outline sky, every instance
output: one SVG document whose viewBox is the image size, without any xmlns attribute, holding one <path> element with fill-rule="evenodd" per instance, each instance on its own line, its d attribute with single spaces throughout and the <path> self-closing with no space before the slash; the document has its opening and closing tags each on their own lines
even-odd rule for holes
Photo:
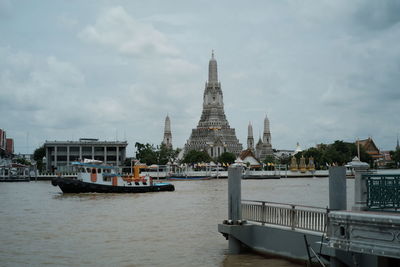
<svg viewBox="0 0 400 267">
<path fill-rule="evenodd" d="M 0 128 L 7 132 L 7 137 L 15 139 L 15 153 L 31 153 L 47 140 L 63 141 L 84 138 L 96 138 L 109 141 L 128 140 L 128 156 L 134 155 L 134 142 L 158 144 L 162 142 L 165 117 L 170 116 L 174 147 L 183 147 L 201 117 L 202 99 L 212 49 L 218 64 L 218 76 L 223 90 L 225 113 L 240 142 L 246 147 L 247 127 L 251 120 L 256 141 L 262 132 L 265 115 L 269 117 L 273 149 L 295 149 L 297 141 L 303 149 L 322 143 L 331 143 L 337 140 L 352 141 L 372 137 L 379 149 L 394 150 L 400 128 L 400 1 L 394 0 L 369 1 L 357 0 L 313 1 L 309 0 L 211 1 L 122 1 L 0 0 Z"/>
</svg>

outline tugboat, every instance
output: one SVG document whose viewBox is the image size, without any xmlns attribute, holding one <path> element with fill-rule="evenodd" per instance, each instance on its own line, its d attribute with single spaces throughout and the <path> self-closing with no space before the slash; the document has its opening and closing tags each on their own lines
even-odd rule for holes
<svg viewBox="0 0 400 267">
<path fill-rule="evenodd" d="M 77 167 L 78 173 L 77 178 L 58 177 L 52 179 L 52 186 L 59 186 L 63 193 L 143 193 L 148 192 L 171 191 L 175 190 L 174 185 L 167 183 L 153 183 L 152 177 L 139 177 L 139 171 L 142 166 L 134 166 L 134 175 L 122 175 L 117 173 L 117 168 L 112 166 L 105 165 L 100 161 L 90 160 L 86 160 L 83 162 L 72 162 L 73 166 Z"/>
</svg>

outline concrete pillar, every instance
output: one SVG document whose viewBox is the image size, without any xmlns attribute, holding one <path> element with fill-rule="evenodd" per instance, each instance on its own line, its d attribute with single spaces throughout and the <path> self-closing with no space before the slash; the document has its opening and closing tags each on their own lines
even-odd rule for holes
<svg viewBox="0 0 400 267">
<path fill-rule="evenodd" d="M 119 146 L 117 146 L 116 149 L 116 166 L 119 166 Z"/>
<path fill-rule="evenodd" d="M 347 205 L 346 182 L 346 167 L 342 166 L 337 166 L 335 167 L 330 167 L 329 170 L 329 209 L 334 210 L 347 210 Z"/>
<path fill-rule="evenodd" d="M 104 146 L 104 164 L 107 164 L 107 146 Z"/>
<path fill-rule="evenodd" d="M 242 219 L 241 212 L 241 187 L 242 171 L 242 167 L 238 165 L 233 165 L 228 168 L 228 220 L 232 220 L 233 224 Z M 229 252 L 232 254 L 239 254 L 241 251 L 241 242 L 235 238 L 231 235 L 229 235 Z"/>
<path fill-rule="evenodd" d="M 67 166 L 71 165 L 70 164 L 70 147 L 71 146 L 67 145 Z"/>
<path fill-rule="evenodd" d="M 54 167 L 57 168 L 57 151 L 58 147 L 56 146 L 54 146 Z"/>
<path fill-rule="evenodd" d="M 242 167 L 237 165 L 234 165 L 228 168 L 228 209 L 229 207 L 228 214 L 228 219 L 233 221 L 234 222 L 238 221 L 236 220 L 241 220 L 241 187 L 242 171 Z"/>
<path fill-rule="evenodd" d="M 354 206 L 352 208 L 353 211 L 361 211 L 366 209 L 367 208 L 366 204 L 367 200 L 367 188 L 365 179 L 363 179 L 362 175 L 368 173 L 369 168 L 369 164 L 364 162 L 362 162 L 356 157 L 355 157 L 350 164 L 353 168 L 355 173 L 355 182 L 354 189 L 355 187 L 355 192 L 354 196 L 355 200 Z"/>
<path fill-rule="evenodd" d="M 45 155 L 46 159 L 46 163 L 45 170 L 48 172 L 50 169 L 50 164 L 51 160 L 50 156 L 51 156 L 49 152 L 49 148 L 50 147 L 46 146 L 46 157 Z"/>
<path fill-rule="evenodd" d="M 79 149 L 79 160 L 83 160 L 82 155 L 82 147 L 80 144 Z"/>
</svg>

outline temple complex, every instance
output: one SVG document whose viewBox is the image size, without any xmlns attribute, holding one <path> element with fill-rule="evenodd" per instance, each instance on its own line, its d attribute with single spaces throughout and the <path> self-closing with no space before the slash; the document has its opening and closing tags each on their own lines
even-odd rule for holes
<svg viewBox="0 0 400 267">
<path fill-rule="evenodd" d="M 163 144 L 167 147 L 172 149 L 172 141 L 171 124 L 170 119 L 168 115 L 167 114 L 165 121 L 164 133 L 164 137 L 162 143 Z"/>
<path fill-rule="evenodd" d="M 242 145 L 237 138 L 235 133 L 235 129 L 230 127 L 224 112 L 223 95 L 221 88 L 221 84 L 218 80 L 217 63 L 214 57 L 214 53 L 212 53 L 212 57 L 209 62 L 209 66 L 208 81 L 206 82 L 203 97 L 203 108 L 201 117 L 197 126 L 192 132 L 185 146 L 185 153 L 191 150 L 205 151 L 212 157 L 218 157 L 224 152 L 229 152 L 233 153 L 237 156 L 242 150 Z"/>
</svg>

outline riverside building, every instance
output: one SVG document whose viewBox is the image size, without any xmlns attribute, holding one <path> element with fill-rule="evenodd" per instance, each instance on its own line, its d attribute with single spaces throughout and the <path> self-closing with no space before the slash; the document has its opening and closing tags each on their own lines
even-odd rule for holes
<svg viewBox="0 0 400 267">
<path fill-rule="evenodd" d="M 103 161 L 106 164 L 117 166 L 119 166 L 126 160 L 126 153 L 127 141 L 100 141 L 97 139 L 82 138 L 77 141 L 46 141 L 44 145 L 46 153 L 46 171 L 52 171 L 62 169 L 70 165 L 71 162 L 86 159 L 91 159 Z"/>
<path fill-rule="evenodd" d="M 217 62 L 214 57 L 214 53 L 212 53 L 212 57 L 209 62 L 209 66 L 208 81 L 206 82 L 203 97 L 203 108 L 201 117 L 197 126 L 192 132 L 185 146 L 185 153 L 191 150 L 205 151 L 212 157 L 217 157 L 226 152 L 230 152 L 238 156 L 242 149 L 242 145 L 237 138 L 235 133 L 235 129 L 230 127 L 225 115 L 224 111 L 223 94 L 221 88 L 221 84 L 218 80 L 217 66 Z"/>
</svg>

